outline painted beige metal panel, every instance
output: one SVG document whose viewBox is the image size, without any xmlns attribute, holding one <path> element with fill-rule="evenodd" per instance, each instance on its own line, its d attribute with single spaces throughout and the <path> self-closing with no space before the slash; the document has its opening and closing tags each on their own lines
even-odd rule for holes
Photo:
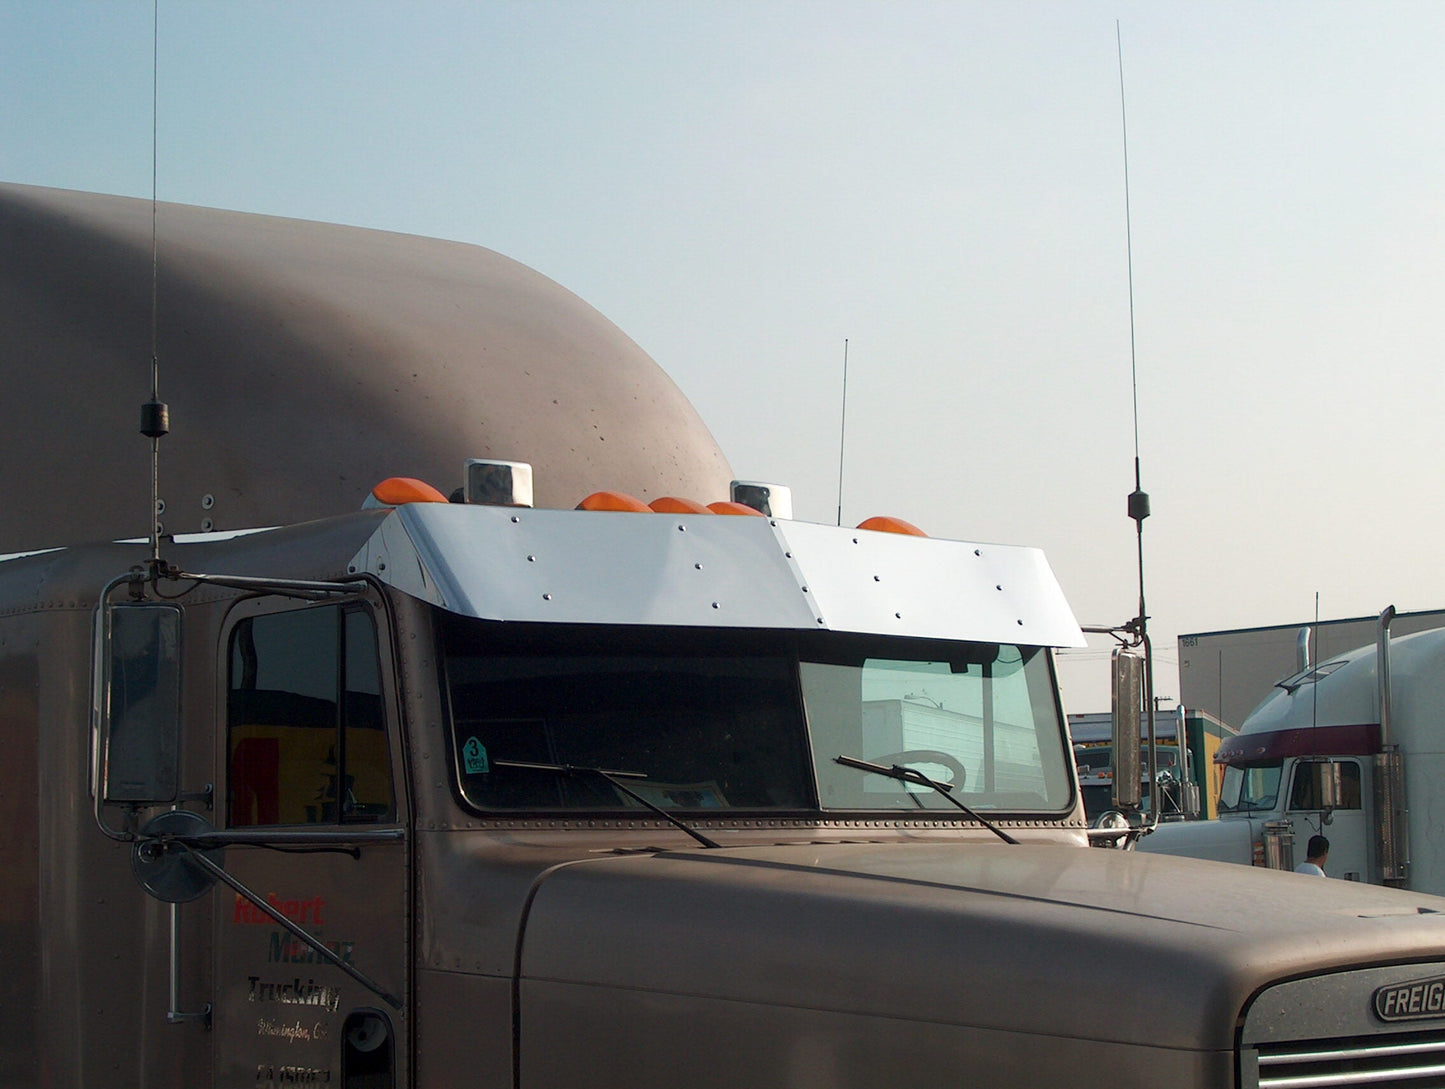
<svg viewBox="0 0 1445 1089">
<path fill-rule="evenodd" d="M 417 1025 L 416 1085 L 432 1089 L 514 1089 L 512 1054 L 513 1043 L 512 986 L 511 979 L 494 979 L 450 971 L 418 971 L 415 1004 Z"/>
<path fill-rule="evenodd" d="M 16 612 L 0 618 L 0 746 L 5 754 L 0 762 L 0 822 L 5 830 L 0 837 L 0 965 L 4 966 L 8 995 L 0 1022 L 0 1086 L 38 1085 L 37 1020 L 43 1016 L 40 999 L 41 950 L 39 900 L 42 865 L 40 857 L 38 731 L 30 727 L 37 720 L 40 680 L 36 655 L 40 616 Z"/>
<path fill-rule="evenodd" d="M 564 984 L 591 989 L 593 1014 L 607 1022 L 618 994 L 687 997 L 711 999 L 762 1010 L 803 1009 L 899 1022 L 917 1020 L 1031 1036 L 1115 1041 L 1195 1053 L 1230 1051 L 1238 1012 L 1256 989 L 1275 979 L 1373 961 L 1433 955 L 1445 937 L 1438 898 L 1340 882 L 1319 882 L 1305 903 L 1298 876 L 1154 855 L 1035 845 L 911 845 L 895 843 L 757 847 L 596 860 L 555 870 L 540 882 L 527 919 L 520 964 L 525 998 Z M 529 1042 L 535 1056 L 563 1043 L 564 1037 L 524 1004 L 522 1011 L 524 1083 Z M 1133 995 L 1133 1002 L 1089 1001 L 1074 984 L 1088 978 L 1094 996 Z"/>
<path fill-rule="evenodd" d="M 209 1072 L 211 1043 L 199 1026 L 166 1025 L 170 908 L 142 893 L 132 877 L 130 848 L 100 836 L 90 815 L 88 795 L 91 619 L 98 570 L 123 571 L 124 549 L 112 548 L 84 555 L 62 552 L 0 563 L 0 598 L 7 606 L 0 624 L 0 752 L 0 795 L 17 806 L 6 832 L 19 853 L 5 858 L 0 914 L 6 982 L 0 1065 L 0 1084 L 90 1086 L 137 1084 L 160 1087 L 195 1085 Z M 182 970 L 188 982 L 183 998 L 204 1003 L 209 976 L 209 903 L 201 901 L 180 908 Z M 190 738 L 185 751 L 187 783 L 214 781 L 207 735 Z M 215 716 L 209 684 L 194 691 L 188 713 L 201 723 Z M 190 629 L 185 654 L 195 654 L 205 640 L 203 623 Z M 24 949 L 12 957 L 17 927 Z"/>
<path fill-rule="evenodd" d="M 534 464 L 538 505 L 569 507 L 602 487 L 627 491 L 647 500 L 669 493 L 724 500 L 732 471 L 688 400 L 637 344 L 574 294 L 515 261 L 481 247 L 380 231 L 161 203 L 155 215 L 159 254 L 157 331 L 161 399 L 170 403 L 172 433 L 161 440 L 163 521 L 168 532 L 283 524 L 358 509 L 372 485 L 391 475 L 421 477 L 447 493 L 462 483 L 464 458 L 485 456 Z M 139 435 L 140 404 L 149 398 L 151 363 L 152 206 L 148 201 L 15 185 L 0 185 L 0 367 L 5 375 L 8 424 L 0 441 L 0 554 L 50 545 L 150 534 L 150 442 Z"/>
<path fill-rule="evenodd" d="M 1112 1089 L 1233 1086 L 1233 1051 L 1187 1051 L 1046 1033 L 1029 1034 L 948 1024 L 929 1017 L 903 1019 L 785 1006 L 762 1007 L 715 999 L 628 991 L 599 994 L 595 989 L 555 983 L 526 983 L 522 991 L 523 1007 L 521 1089 L 648 1089 L 684 1085 L 709 1089 L 875 1089 L 882 1087 L 966 1086 L 970 1089 Z M 969 985 L 989 992 L 998 981 L 972 976 Z M 912 965 L 893 965 L 891 971 L 906 982 Z M 1116 1005 L 1100 994 L 1098 1004 Z"/>
</svg>

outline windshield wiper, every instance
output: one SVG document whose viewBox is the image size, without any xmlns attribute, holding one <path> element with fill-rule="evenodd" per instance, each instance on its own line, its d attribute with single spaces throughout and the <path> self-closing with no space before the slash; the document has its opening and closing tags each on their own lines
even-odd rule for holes
<svg viewBox="0 0 1445 1089">
<path fill-rule="evenodd" d="M 952 785 L 936 781 L 913 768 L 900 765 L 884 766 L 849 756 L 841 755 L 835 758 L 835 763 L 887 777 L 905 783 L 913 783 L 929 787 L 937 792 L 967 815 L 1007 843 L 1017 845 L 1018 841 L 958 799 L 952 792 Z"/>
<path fill-rule="evenodd" d="M 547 771 L 564 775 L 587 775 L 601 778 L 622 793 L 658 815 L 689 835 L 705 847 L 716 848 L 720 845 L 700 831 L 692 827 L 664 809 L 626 786 L 620 779 L 647 779 L 645 773 L 560 764 L 493 760 L 493 766 L 530 770 Z"/>
</svg>

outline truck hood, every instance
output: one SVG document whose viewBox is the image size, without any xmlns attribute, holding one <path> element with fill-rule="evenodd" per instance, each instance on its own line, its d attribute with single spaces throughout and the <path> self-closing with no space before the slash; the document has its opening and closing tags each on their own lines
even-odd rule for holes
<svg viewBox="0 0 1445 1089">
<path fill-rule="evenodd" d="M 1229 1050 L 1237 1017 L 1252 993 L 1273 980 L 1337 968 L 1445 958 L 1445 899 L 1304 876 L 1173 857 L 1044 845 L 834 844 L 678 852 L 588 860 L 559 866 L 539 878 L 525 923 L 518 969 L 522 986 L 562 984 L 725 1000 L 1195 1050 Z"/>
</svg>

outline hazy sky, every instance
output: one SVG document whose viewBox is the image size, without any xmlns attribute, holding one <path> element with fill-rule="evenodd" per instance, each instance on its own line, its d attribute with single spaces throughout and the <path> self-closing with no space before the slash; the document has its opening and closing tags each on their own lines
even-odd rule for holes
<svg viewBox="0 0 1445 1089">
<path fill-rule="evenodd" d="M 1123 622 L 1137 610 L 1134 528 L 1124 504 L 1134 484 L 1129 286 L 1116 19 L 1124 47 L 1141 456 L 1154 513 L 1145 526 L 1148 604 L 1161 661 L 1157 693 L 1174 696 L 1177 633 L 1271 624 L 1330 617 L 1442 607 L 1440 470 L 1445 204 L 1445 3 L 825 2 L 220 2 L 160 0 L 156 188 L 159 199 L 422 234 L 485 245 L 536 268 L 594 304 L 650 353 L 699 408 L 739 476 L 790 483 L 800 518 L 836 520 L 844 342 L 849 344 L 843 520 L 893 512 L 937 535 L 1043 546 L 1083 623 Z M 0 0 L 0 180 L 145 197 L 152 187 L 152 3 Z M 1069 710 L 1107 709 L 1100 654 L 1064 656 Z"/>
</svg>

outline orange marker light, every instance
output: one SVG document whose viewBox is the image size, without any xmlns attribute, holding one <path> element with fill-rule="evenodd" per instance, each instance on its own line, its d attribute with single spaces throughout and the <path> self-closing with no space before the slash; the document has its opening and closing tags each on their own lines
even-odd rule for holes
<svg viewBox="0 0 1445 1089">
<path fill-rule="evenodd" d="M 733 501 L 719 501 L 707 504 L 707 509 L 715 514 L 726 515 L 748 515 L 760 517 L 764 517 L 760 511 L 746 505 Z"/>
<path fill-rule="evenodd" d="M 416 502 L 447 502 L 447 498 L 439 490 L 423 481 L 413 478 L 393 477 L 382 481 L 372 489 L 371 495 L 380 504 L 386 506 L 396 506 Z"/>
<path fill-rule="evenodd" d="M 600 511 L 651 512 L 651 508 L 634 497 L 620 492 L 600 491 L 595 492 L 583 499 L 576 509 L 581 510 Z"/>
<path fill-rule="evenodd" d="M 922 537 L 928 537 L 921 529 L 904 520 L 890 516 L 876 516 L 866 519 L 855 528 L 867 530 L 896 533 Z"/>
<path fill-rule="evenodd" d="M 655 512 L 662 513 L 687 514 L 705 514 L 710 513 L 707 507 L 697 501 L 681 497 L 662 496 L 647 505 Z"/>
</svg>

